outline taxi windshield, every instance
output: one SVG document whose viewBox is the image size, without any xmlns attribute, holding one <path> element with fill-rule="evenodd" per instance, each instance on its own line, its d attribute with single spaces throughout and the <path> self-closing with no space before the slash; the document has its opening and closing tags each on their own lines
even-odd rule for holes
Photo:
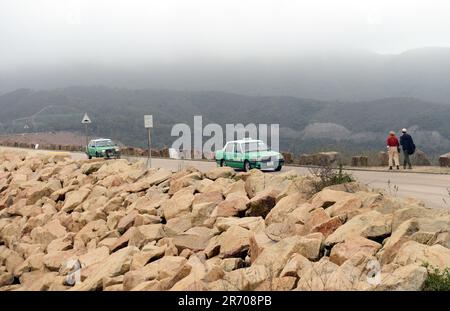
<svg viewBox="0 0 450 311">
<path fill-rule="evenodd" d="M 242 145 L 245 153 L 246 152 L 252 152 L 263 151 L 267 151 L 268 149 L 267 145 L 263 142 L 259 141 L 260 142 L 251 142 L 243 143 Z"/>
<path fill-rule="evenodd" d="M 102 141 L 97 141 L 96 144 L 97 147 L 115 146 L 113 145 L 115 145 L 113 141 L 111 140 L 100 140 Z"/>
</svg>

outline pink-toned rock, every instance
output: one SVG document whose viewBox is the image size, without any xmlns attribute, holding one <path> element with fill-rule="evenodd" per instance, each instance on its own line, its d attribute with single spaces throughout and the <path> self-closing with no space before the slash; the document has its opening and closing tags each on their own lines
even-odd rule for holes
<svg viewBox="0 0 450 311">
<path fill-rule="evenodd" d="M 186 187 L 176 193 L 168 200 L 164 202 L 161 206 L 165 219 L 167 220 L 189 213 L 191 210 L 193 200 L 194 202 L 194 197 L 193 193 L 196 188 L 190 187 Z"/>
<path fill-rule="evenodd" d="M 311 233 L 315 232 L 319 232 L 323 234 L 325 238 L 327 237 L 343 224 L 342 219 L 338 216 L 331 218 L 324 222 L 316 225 L 310 231 Z"/>
<path fill-rule="evenodd" d="M 330 261 L 338 265 L 340 265 L 353 256 L 361 252 L 363 255 L 370 256 L 375 255 L 377 251 L 381 248 L 381 244 L 363 237 L 357 236 L 351 236 L 346 238 L 344 242 L 336 244 L 331 250 L 330 257 Z"/>
<path fill-rule="evenodd" d="M 254 196 L 247 204 L 246 216 L 260 216 L 264 218 L 276 204 L 276 199 L 280 191 L 272 189 L 267 189 L 269 190 L 262 191 Z"/>
</svg>

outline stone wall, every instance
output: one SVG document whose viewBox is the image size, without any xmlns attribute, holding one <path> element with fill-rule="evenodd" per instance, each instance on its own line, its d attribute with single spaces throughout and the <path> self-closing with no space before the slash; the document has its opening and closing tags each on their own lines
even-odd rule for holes
<svg viewBox="0 0 450 311">
<path fill-rule="evenodd" d="M 325 165 L 338 164 L 340 161 L 340 153 L 333 151 L 329 152 L 323 152 L 312 154 L 302 154 L 299 158 L 299 164 L 302 165 Z"/>
</svg>

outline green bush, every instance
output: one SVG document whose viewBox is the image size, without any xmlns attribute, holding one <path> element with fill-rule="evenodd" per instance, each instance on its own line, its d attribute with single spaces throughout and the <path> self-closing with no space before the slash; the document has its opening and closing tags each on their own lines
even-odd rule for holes
<svg viewBox="0 0 450 311">
<path fill-rule="evenodd" d="M 424 291 L 450 291 L 450 270 L 448 267 L 441 271 L 441 270 L 428 264 L 423 265 L 427 268 L 428 274 L 427 278 L 424 283 L 423 288 Z"/>
</svg>

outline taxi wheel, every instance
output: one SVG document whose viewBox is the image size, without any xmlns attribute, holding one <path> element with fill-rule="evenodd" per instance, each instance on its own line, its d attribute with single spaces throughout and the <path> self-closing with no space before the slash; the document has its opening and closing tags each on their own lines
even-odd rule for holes
<svg viewBox="0 0 450 311">
<path fill-rule="evenodd" d="M 225 165 L 225 163 L 223 159 L 220 161 L 220 167 L 224 167 Z"/>
</svg>

